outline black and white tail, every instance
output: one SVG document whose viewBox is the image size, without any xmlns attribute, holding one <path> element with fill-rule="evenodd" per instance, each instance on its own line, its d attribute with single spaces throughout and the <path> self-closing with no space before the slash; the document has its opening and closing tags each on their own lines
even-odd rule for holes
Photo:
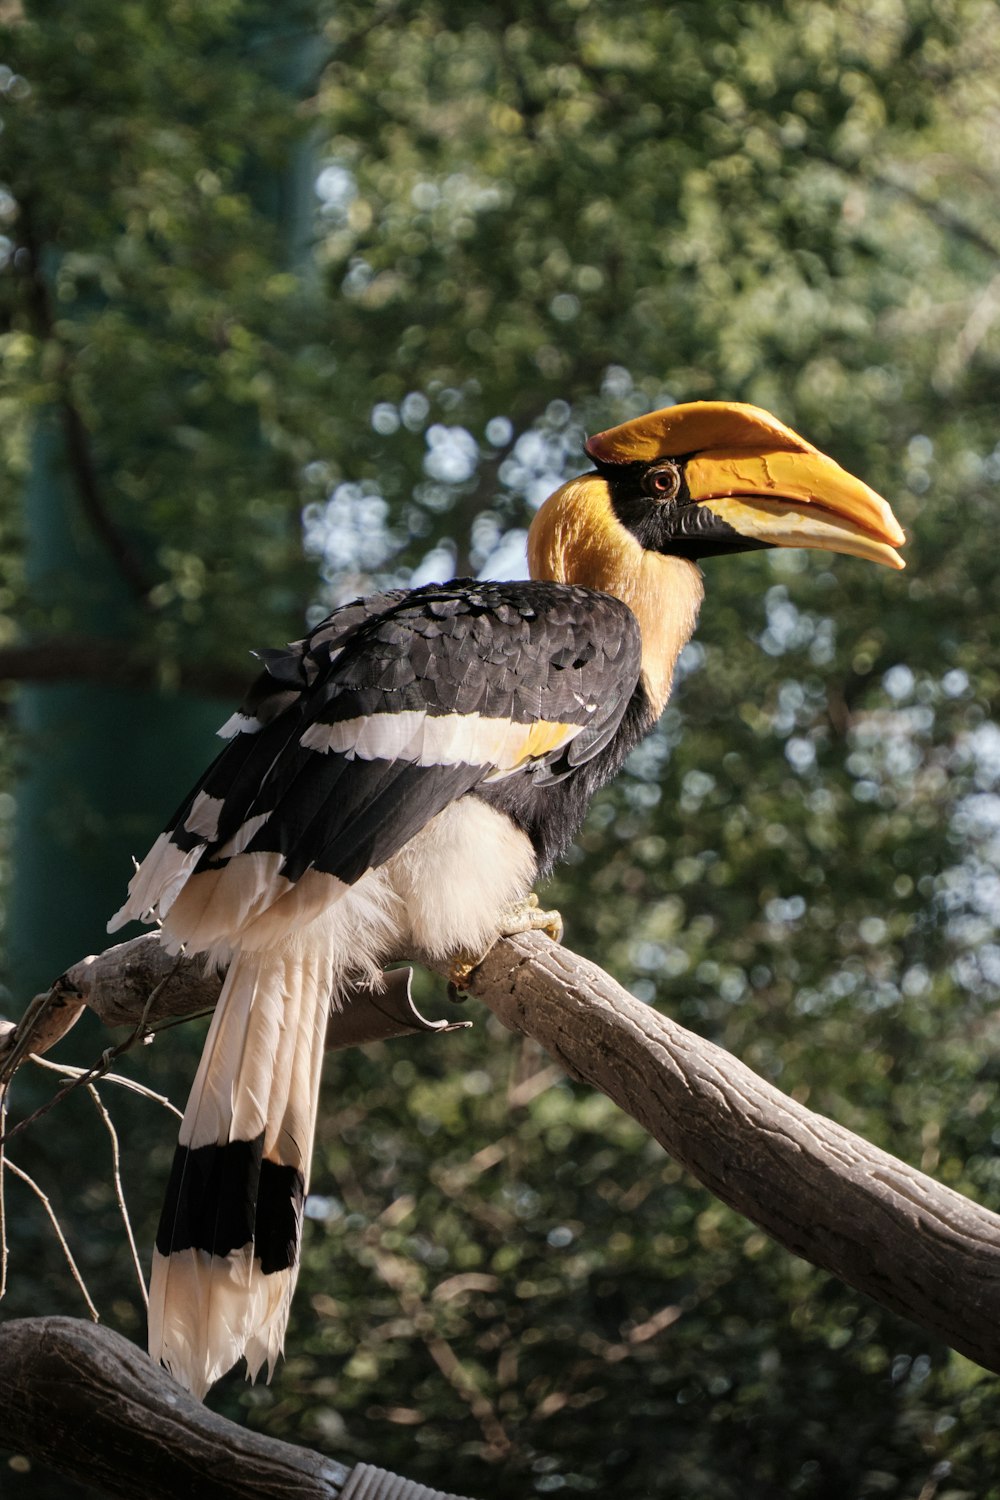
<svg viewBox="0 0 1000 1500">
<path fill-rule="evenodd" d="M 244 1354 L 251 1379 L 267 1364 L 268 1378 L 281 1351 L 298 1267 L 300 1230 L 315 1124 L 327 1017 L 333 977 L 328 946 L 317 941 L 316 923 L 307 942 L 293 935 L 276 948 L 237 953 L 231 962 L 183 1119 L 153 1257 L 149 1314 L 149 1353 L 198 1397 Z"/>
</svg>

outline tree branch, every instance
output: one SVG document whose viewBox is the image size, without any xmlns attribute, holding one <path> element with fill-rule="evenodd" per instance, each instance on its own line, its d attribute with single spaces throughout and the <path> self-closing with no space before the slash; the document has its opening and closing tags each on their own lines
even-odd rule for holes
<svg viewBox="0 0 1000 1500">
<path fill-rule="evenodd" d="M 896 1313 L 903 1314 L 985 1368 L 1000 1373 L 1000 1217 L 781 1093 L 729 1054 L 635 999 L 600 969 L 535 933 L 498 943 L 475 972 L 470 987 L 510 1029 L 532 1036 L 575 1078 L 600 1089 L 648 1130 L 667 1151 L 725 1203 L 747 1216 L 787 1249 L 838 1277 Z"/>
<path fill-rule="evenodd" d="M 128 688 L 147 689 L 157 681 L 158 663 L 146 652 L 123 649 L 122 641 L 80 637 L 53 637 L 39 642 L 18 644 L 0 648 L 0 680 L 33 682 L 88 681 Z M 177 682 L 179 690 L 231 701 L 241 699 L 253 675 L 253 667 L 239 671 L 212 664 L 195 664 L 179 668 Z"/>
<path fill-rule="evenodd" d="M 176 1500 L 177 1495 L 195 1495 L 200 1500 L 460 1500 L 366 1463 L 348 1468 L 319 1453 L 253 1432 L 207 1409 L 127 1339 L 105 1327 L 65 1317 L 37 1317 L 0 1324 L 0 1440 L 55 1471 L 126 1500 Z"/>
<path fill-rule="evenodd" d="M 64 1086 L 55 1100 L 0 1134 L 0 1146 L 53 1106 L 62 1096 L 104 1074 L 113 1060 L 137 1041 L 148 1039 L 160 1026 L 212 1010 L 217 1003 L 225 977 L 224 970 L 207 967 L 203 954 L 191 957 L 168 955 L 155 933 L 148 933 L 80 961 L 55 980 L 48 990 L 34 997 L 15 1026 L 0 1016 L 0 1097 L 24 1059 L 43 1055 L 69 1032 L 87 1006 L 109 1027 L 133 1026 L 135 1035 L 104 1053 L 98 1064 Z M 470 1020 L 428 1019 L 418 1010 L 411 994 L 412 969 L 402 968 L 385 972 L 378 988 L 359 984 L 345 995 L 331 1017 L 326 1041 L 328 1050 L 338 1050 L 417 1033 L 442 1034 L 471 1026 Z"/>
<path fill-rule="evenodd" d="M 630 1114 L 705 1186 L 792 1251 L 932 1332 L 982 1366 L 1000 1373 L 1000 1217 L 782 1094 L 726 1052 L 637 1001 L 600 969 L 537 933 L 499 941 L 474 973 L 468 987 L 510 1028 L 535 1038 L 574 1078 L 598 1088 Z M 164 965 L 177 965 L 160 952 L 155 936 L 148 934 L 75 966 L 61 980 L 110 1024 L 136 1023 Z M 214 1003 L 220 980 L 206 978 L 202 960 L 184 960 L 159 993 L 149 1021 Z M 366 1039 L 365 998 L 360 996 L 350 1045 Z M 331 1020 L 332 1038 L 346 1022 L 337 1014 Z M 390 1026 L 368 1036 L 397 1034 Z"/>
<path fill-rule="evenodd" d="M 973 246 L 994 262 L 1000 255 L 1000 247 L 977 227 L 944 200 L 930 197 L 899 175 L 886 170 L 874 169 L 867 174 L 869 180 L 876 186 L 902 197 L 926 215 L 940 229 Z M 859 161 L 848 162 L 815 146 L 806 146 L 802 152 L 813 160 L 821 162 L 849 178 L 853 178 L 861 173 L 863 181 L 864 172 Z"/>
<path fill-rule="evenodd" d="M 872 180 L 878 185 L 904 198 L 928 216 L 940 229 L 970 244 L 986 256 L 995 261 L 1000 257 L 1000 247 L 944 200 L 931 198 L 900 177 L 887 171 L 876 170 L 872 174 Z"/>
<path fill-rule="evenodd" d="M 0 1326 L 0 1360 L 5 1374 L 0 1386 L 0 1428 L 7 1442 L 46 1465 L 115 1496 L 171 1497 L 190 1493 L 202 1500 L 247 1500 L 251 1496 L 303 1500 L 329 1500 L 341 1496 L 349 1471 L 343 1466 L 314 1452 L 261 1436 L 209 1411 L 124 1337 L 81 1320 L 53 1317 L 16 1320 Z"/>
</svg>

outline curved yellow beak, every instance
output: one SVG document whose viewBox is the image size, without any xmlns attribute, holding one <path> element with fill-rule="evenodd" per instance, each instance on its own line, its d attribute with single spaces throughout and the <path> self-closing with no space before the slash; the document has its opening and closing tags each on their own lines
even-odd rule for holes
<svg viewBox="0 0 1000 1500">
<path fill-rule="evenodd" d="M 764 410 L 740 403 L 702 402 L 676 406 L 638 418 L 588 440 L 587 451 L 601 464 L 648 462 L 667 457 L 681 458 L 691 500 L 741 537 L 767 545 L 814 548 L 855 555 L 899 570 L 906 565 L 895 549 L 906 538 L 887 501 Z"/>
<path fill-rule="evenodd" d="M 691 497 L 744 536 L 779 546 L 816 548 L 850 554 L 900 570 L 906 565 L 894 547 L 905 542 L 905 535 L 885 499 L 818 451 L 810 453 L 775 452 L 755 455 L 739 450 L 704 452 L 688 462 L 685 471 Z"/>
</svg>

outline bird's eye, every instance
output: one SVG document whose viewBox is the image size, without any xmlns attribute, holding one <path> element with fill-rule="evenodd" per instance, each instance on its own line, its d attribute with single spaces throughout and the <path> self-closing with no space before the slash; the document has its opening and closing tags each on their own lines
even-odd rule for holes
<svg viewBox="0 0 1000 1500">
<path fill-rule="evenodd" d="M 645 479 L 645 487 L 648 494 L 653 498 L 661 502 L 672 500 L 679 494 L 681 486 L 681 477 L 679 468 L 671 463 L 649 470 Z"/>
</svg>

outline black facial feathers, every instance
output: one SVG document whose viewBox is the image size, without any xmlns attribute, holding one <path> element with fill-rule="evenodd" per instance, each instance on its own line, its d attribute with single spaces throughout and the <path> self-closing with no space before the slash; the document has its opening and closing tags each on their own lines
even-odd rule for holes
<svg viewBox="0 0 1000 1500">
<path fill-rule="evenodd" d="M 746 537 L 714 513 L 710 507 L 693 499 L 685 475 L 685 465 L 691 454 L 679 458 L 599 465 L 599 471 L 608 484 L 614 513 L 646 550 L 698 560 L 708 556 L 758 549 L 770 545 L 757 539 Z"/>
</svg>

